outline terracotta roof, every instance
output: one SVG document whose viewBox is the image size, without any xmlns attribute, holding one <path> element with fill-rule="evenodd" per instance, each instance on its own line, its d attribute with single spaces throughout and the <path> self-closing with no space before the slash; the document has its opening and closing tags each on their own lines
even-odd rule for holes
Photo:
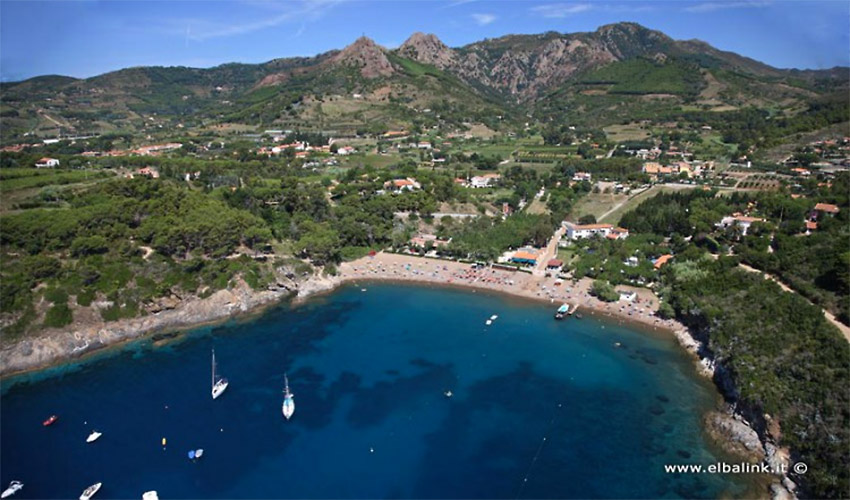
<svg viewBox="0 0 850 500">
<path fill-rule="evenodd" d="M 814 208 L 815 210 L 822 211 L 829 213 L 839 213 L 839 207 L 833 204 L 817 203 Z"/>
<path fill-rule="evenodd" d="M 806 221 L 805 225 L 807 230 L 814 230 L 818 228 L 817 222 L 807 221 Z"/>
<path fill-rule="evenodd" d="M 517 251 L 512 258 L 514 259 L 535 260 L 535 262 L 538 258 L 537 254 L 525 251 Z"/>
<path fill-rule="evenodd" d="M 548 267 L 560 267 L 564 264 L 561 260 L 557 259 L 552 259 L 548 261 L 547 266 Z"/>
<path fill-rule="evenodd" d="M 674 257 L 670 254 L 666 254 L 661 256 L 654 261 L 654 265 L 655 269 L 659 269 L 671 259 Z"/>
<path fill-rule="evenodd" d="M 610 224 L 591 224 L 581 225 L 573 224 L 574 230 L 585 230 L 606 229 L 610 229 L 614 227 Z"/>
<path fill-rule="evenodd" d="M 738 216 L 734 218 L 737 219 L 735 220 L 742 222 L 751 222 L 749 223 L 758 222 L 764 222 L 766 221 L 762 218 L 746 216 Z"/>
</svg>

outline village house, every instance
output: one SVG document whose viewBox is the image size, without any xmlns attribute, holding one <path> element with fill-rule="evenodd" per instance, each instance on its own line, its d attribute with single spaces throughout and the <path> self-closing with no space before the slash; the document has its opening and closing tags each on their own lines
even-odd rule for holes
<svg viewBox="0 0 850 500">
<path fill-rule="evenodd" d="M 471 178 L 470 182 L 470 186 L 474 188 L 485 188 L 490 187 L 498 183 L 501 177 L 500 174 L 494 174 L 485 174 L 481 176 L 475 176 Z"/>
<path fill-rule="evenodd" d="M 384 188 L 394 193 L 399 193 L 405 191 L 421 190 L 421 184 L 416 181 L 416 179 L 408 177 L 404 179 L 395 179 L 384 182 Z"/>
<path fill-rule="evenodd" d="M 155 179 L 161 177 L 157 169 L 149 166 L 147 166 L 137 170 L 136 173 L 140 175 Z"/>
<path fill-rule="evenodd" d="M 586 181 L 590 182 L 591 180 L 591 173 L 583 172 L 577 172 L 573 175 L 572 180 L 577 182 Z"/>
<path fill-rule="evenodd" d="M 652 261 L 653 265 L 655 269 L 659 269 L 663 266 L 674 257 L 673 256 L 672 254 L 665 254 L 653 260 Z"/>
<path fill-rule="evenodd" d="M 741 230 L 741 235 L 746 235 L 751 225 L 756 222 L 766 222 L 766 220 L 762 218 L 746 216 L 739 213 L 736 213 L 731 216 L 724 217 L 719 223 L 715 224 L 716 227 L 724 229 L 734 224 L 738 226 Z"/>
<path fill-rule="evenodd" d="M 441 248 L 447 246 L 451 241 L 451 239 L 447 240 L 441 240 L 432 234 L 418 234 L 410 239 L 409 244 L 411 247 L 420 248 L 428 248 L 429 245 L 434 248 Z"/>
<path fill-rule="evenodd" d="M 39 160 L 39 161 L 35 163 L 35 167 L 40 168 L 52 168 L 56 167 L 60 165 L 60 161 L 57 159 L 45 157 Z"/>
<path fill-rule="evenodd" d="M 829 216 L 833 216 L 840 211 L 839 207 L 833 204 L 821 203 L 817 203 L 814 208 L 813 216 L 816 218 L 821 214 L 825 214 Z"/>
<path fill-rule="evenodd" d="M 673 174 L 673 168 L 668 166 L 664 166 L 656 162 L 646 162 L 642 168 L 642 172 L 649 174 L 651 177 L 656 178 L 660 175 L 668 175 Z"/>
<path fill-rule="evenodd" d="M 356 151 L 354 147 L 350 146 L 345 146 L 338 148 L 337 153 L 338 155 L 343 156 L 349 155 L 355 153 Z"/>
<path fill-rule="evenodd" d="M 562 269 L 564 264 L 562 260 L 558 259 L 550 259 L 547 263 L 547 270 L 558 271 Z"/>
<path fill-rule="evenodd" d="M 581 225 L 565 221 L 562 223 L 567 230 L 566 235 L 568 240 L 574 240 L 587 238 L 595 236 L 599 236 L 614 239 L 624 239 L 628 237 L 629 233 L 627 229 L 614 226 L 610 224 L 591 224 Z"/>
<path fill-rule="evenodd" d="M 422 141 L 424 142 L 420 142 L 415 146 L 419 149 L 432 149 L 432 144 L 429 142 L 428 142 Z"/>
</svg>

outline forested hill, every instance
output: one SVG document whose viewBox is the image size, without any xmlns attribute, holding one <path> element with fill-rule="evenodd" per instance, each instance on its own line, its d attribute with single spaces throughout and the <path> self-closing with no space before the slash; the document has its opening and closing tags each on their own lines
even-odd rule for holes
<svg viewBox="0 0 850 500">
<path fill-rule="evenodd" d="M 750 108 L 767 109 L 777 116 L 794 116 L 811 102 L 833 94 L 846 97 L 850 68 L 815 71 L 778 69 L 733 53 L 721 51 L 699 41 L 676 41 L 663 34 L 632 23 L 617 23 L 589 33 L 522 35 L 509 35 L 451 49 L 433 35 L 414 34 L 396 50 L 388 50 L 363 37 L 347 47 L 308 58 L 278 59 L 261 64 L 227 64 L 207 69 L 179 67 L 142 67 L 130 68 L 82 80 L 58 76 L 38 77 L 21 82 L 0 84 L 0 117 L 3 121 L 3 142 L 19 141 L 28 132 L 76 135 L 120 131 L 149 133 L 180 126 L 184 130 L 218 123 L 287 128 L 317 127 L 350 133 L 378 122 L 389 128 L 408 128 L 422 122 L 421 109 L 431 109 L 449 123 L 482 122 L 493 128 L 515 127 L 532 116 L 543 119 L 554 116 L 601 125 L 633 118 L 690 111 L 708 112 Z M 329 97 L 342 102 L 337 106 L 327 106 Z"/>
</svg>

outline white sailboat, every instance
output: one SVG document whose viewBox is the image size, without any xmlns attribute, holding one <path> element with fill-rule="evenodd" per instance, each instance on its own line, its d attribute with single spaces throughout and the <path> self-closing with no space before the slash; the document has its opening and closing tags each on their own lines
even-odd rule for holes
<svg viewBox="0 0 850 500">
<path fill-rule="evenodd" d="M 87 437 L 86 441 L 87 443 L 91 443 L 95 441 L 101 437 L 102 433 L 95 430 Z"/>
<path fill-rule="evenodd" d="M 290 391 L 288 383 L 288 379 L 285 374 L 285 381 L 284 400 L 282 406 L 282 412 L 285 418 L 288 420 L 291 418 L 294 413 L 295 409 L 294 396 Z"/>
<path fill-rule="evenodd" d="M 212 351 L 212 390 L 211 388 L 212 398 L 214 399 L 218 398 L 226 389 L 229 383 L 226 379 L 222 378 L 216 381 L 216 365 L 214 353 L 214 348 Z"/>
<path fill-rule="evenodd" d="M 0 498 L 6 498 L 13 495 L 17 492 L 22 489 L 24 485 L 22 482 L 16 480 L 12 480 L 8 488 L 4 490 L 0 496 Z"/>
</svg>

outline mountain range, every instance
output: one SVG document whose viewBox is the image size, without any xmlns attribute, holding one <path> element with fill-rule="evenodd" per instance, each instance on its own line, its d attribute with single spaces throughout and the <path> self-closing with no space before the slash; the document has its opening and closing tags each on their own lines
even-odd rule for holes
<svg viewBox="0 0 850 500">
<path fill-rule="evenodd" d="M 806 109 L 808 102 L 847 94 L 850 68 L 840 67 L 827 70 L 778 69 L 735 53 L 722 51 L 698 40 L 678 41 L 632 22 L 602 26 L 593 32 L 568 34 L 552 32 L 535 35 L 508 35 L 451 49 L 432 34 L 414 33 L 400 47 L 390 50 L 363 36 L 342 50 L 334 50 L 316 56 L 277 59 L 261 64 L 227 64 L 207 69 L 180 67 L 134 67 L 84 79 L 48 75 L 0 85 L 0 116 L 4 125 L 4 142 L 19 140 L 26 132 L 41 136 L 55 135 L 61 126 L 63 134 L 173 131 L 173 127 L 227 127 L 239 125 L 353 132 L 381 128 L 402 128 L 480 122 L 497 129 L 530 120 L 560 120 L 596 126 L 689 110 L 726 111 L 752 106 L 788 116 Z"/>
</svg>

